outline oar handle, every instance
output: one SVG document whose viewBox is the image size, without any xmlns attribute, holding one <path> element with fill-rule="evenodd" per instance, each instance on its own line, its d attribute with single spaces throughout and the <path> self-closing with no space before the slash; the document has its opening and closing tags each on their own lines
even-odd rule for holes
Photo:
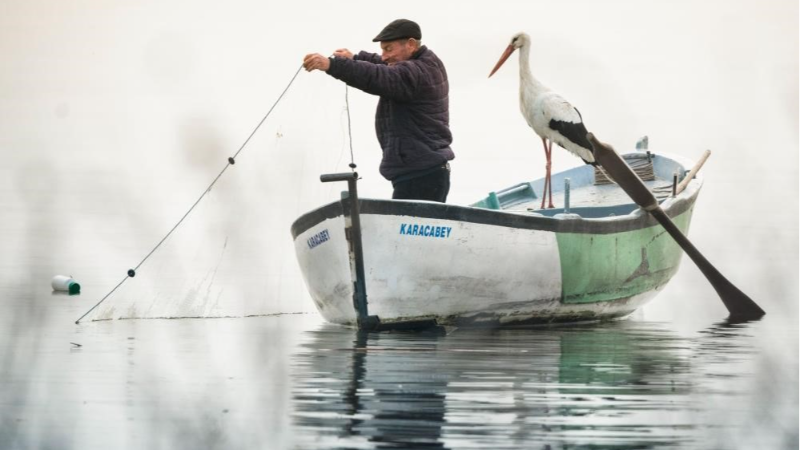
<svg viewBox="0 0 800 450">
<path fill-rule="evenodd" d="M 711 153 L 710 150 L 706 150 L 703 154 L 686 176 L 678 185 L 676 188 L 676 195 L 681 193 L 688 185 L 705 163 Z"/>
</svg>

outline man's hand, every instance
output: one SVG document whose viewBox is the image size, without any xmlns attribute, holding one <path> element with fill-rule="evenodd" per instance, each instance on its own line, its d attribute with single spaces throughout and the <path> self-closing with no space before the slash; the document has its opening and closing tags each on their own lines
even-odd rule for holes
<svg viewBox="0 0 800 450">
<path fill-rule="evenodd" d="M 330 62 L 328 58 L 320 54 L 316 53 L 314 54 L 309 54 L 305 56 L 303 63 L 305 69 L 310 72 L 314 70 L 321 70 L 327 72 L 330 66 Z"/>
<path fill-rule="evenodd" d="M 350 59 L 353 59 L 353 53 L 349 51 L 349 50 L 345 48 L 340 48 L 342 49 L 338 49 L 334 52 L 334 56 L 339 57 Z"/>
</svg>

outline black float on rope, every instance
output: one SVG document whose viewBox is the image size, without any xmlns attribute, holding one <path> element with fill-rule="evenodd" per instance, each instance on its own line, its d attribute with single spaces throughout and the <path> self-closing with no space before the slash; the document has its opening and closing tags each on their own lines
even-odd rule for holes
<svg viewBox="0 0 800 450">
<path fill-rule="evenodd" d="M 348 86 L 349 85 L 345 84 L 345 98 L 347 117 L 348 133 L 350 152 L 351 158 L 351 162 L 349 166 L 353 172 L 355 172 L 356 166 L 354 158 L 351 123 L 349 101 L 349 91 Z"/>
<path fill-rule="evenodd" d="M 228 164 L 220 172 L 194 203 L 182 217 L 173 227 L 139 263 L 134 269 L 129 269 L 127 273 L 128 276 L 106 294 L 102 299 L 74 322 L 77 324 L 87 315 L 103 302 L 130 277 L 135 277 L 135 269 L 139 268 L 161 245 L 177 228 L 195 208 L 225 172 L 229 166 L 235 164 L 235 159 L 248 143 L 284 96 L 297 77 L 303 67 L 301 64 L 287 85 L 268 111 L 233 156 L 228 158 Z"/>
</svg>

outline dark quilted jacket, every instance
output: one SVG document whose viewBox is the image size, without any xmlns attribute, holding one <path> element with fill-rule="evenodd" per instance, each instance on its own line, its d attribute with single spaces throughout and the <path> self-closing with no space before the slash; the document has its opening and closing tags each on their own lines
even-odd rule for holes
<svg viewBox="0 0 800 450">
<path fill-rule="evenodd" d="M 409 173 L 434 167 L 454 158 L 454 154 L 451 148 L 452 136 L 449 128 L 448 83 L 447 76 L 443 63 L 432 51 L 423 45 L 411 59 L 389 66 L 382 62 L 379 55 L 362 51 L 351 60 L 344 58 L 332 58 L 328 74 L 356 88 L 380 97 L 377 108 L 375 125 L 378 139 L 383 150 L 383 157 L 380 167 L 380 173 L 390 180 Z"/>
</svg>

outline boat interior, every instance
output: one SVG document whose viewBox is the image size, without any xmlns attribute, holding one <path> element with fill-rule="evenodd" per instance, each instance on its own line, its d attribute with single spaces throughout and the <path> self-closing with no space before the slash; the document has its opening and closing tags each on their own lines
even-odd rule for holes
<svg viewBox="0 0 800 450">
<path fill-rule="evenodd" d="M 602 170 L 590 165 L 584 165 L 562 172 L 552 174 L 552 197 L 555 208 L 541 208 L 544 179 L 520 183 L 502 190 L 494 192 L 470 206 L 484 209 L 501 210 L 518 213 L 527 213 L 552 217 L 558 214 L 570 213 L 586 218 L 601 218 L 629 214 L 639 208 L 623 190 L 608 178 Z M 661 203 L 673 195 L 673 186 L 681 181 L 688 172 L 687 168 L 672 159 L 646 152 L 637 152 L 621 155 Z"/>
</svg>

